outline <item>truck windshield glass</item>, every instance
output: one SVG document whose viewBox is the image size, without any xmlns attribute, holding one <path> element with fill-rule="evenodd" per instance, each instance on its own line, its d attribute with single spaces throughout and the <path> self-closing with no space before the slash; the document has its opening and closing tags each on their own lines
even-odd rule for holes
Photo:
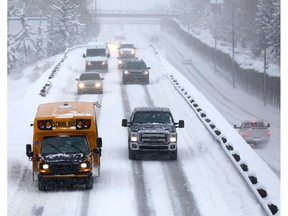
<svg viewBox="0 0 288 216">
<path fill-rule="evenodd" d="M 106 56 L 105 51 L 105 49 L 87 49 L 87 51 L 86 56 L 89 57 L 104 56 Z"/>
<path fill-rule="evenodd" d="M 133 124 L 136 123 L 142 124 L 145 123 L 150 123 L 167 124 L 173 124 L 173 120 L 171 115 L 169 114 L 171 113 L 163 112 L 136 112 L 133 119 Z"/>
<path fill-rule="evenodd" d="M 89 153 L 89 149 L 87 141 L 85 136 L 65 136 L 61 137 L 44 137 L 42 144 L 41 150 L 41 154 L 44 155 L 50 154 L 67 153 L 82 153 L 87 154 Z"/>
</svg>

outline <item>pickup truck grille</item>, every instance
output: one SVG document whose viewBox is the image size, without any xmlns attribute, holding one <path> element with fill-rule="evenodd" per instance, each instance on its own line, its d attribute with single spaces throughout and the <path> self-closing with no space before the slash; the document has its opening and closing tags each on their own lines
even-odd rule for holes
<svg viewBox="0 0 288 216">
<path fill-rule="evenodd" d="M 140 143 L 147 144 L 168 144 L 168 134 L 160 133 L 142 133 L 144 134 L 140 134 Z"/>
</svg>

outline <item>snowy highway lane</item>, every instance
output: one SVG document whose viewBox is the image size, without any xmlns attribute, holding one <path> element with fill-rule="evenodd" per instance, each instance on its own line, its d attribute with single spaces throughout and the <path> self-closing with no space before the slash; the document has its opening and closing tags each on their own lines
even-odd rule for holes
<svg viewBox="0 0 288 216">
<path fill-rule="evenodd" d="M 76 95 L 76 79 L 84 69 L 84 60 L 81 56 L 85 49 L 76 49 L 68 53 L 67 58 L 63 63 L 55 78 L 51 79 L 53 86 L 45 98 L 38 95 L 39 91 L 46 80 L 51 70 L 47 70 L 41 77 L 34 82 L 24 82 L 26 91 L 15 93 L 12 86 L 21 83 L 21 80 L 9 80 L 9 93 L 8 108 L 8 129 L 13 127 L 14 131 L 8 130 L 8 216 L 29 215 L 113 215 L 165 215 L 238 216 L 261 216 L 266 214 L 235 167 L 214 138 L 210 134 L 186 102 L 175 89 L 168 78 L 168 74 L 155 56 L 153 49 L 147 43 L 147 47 L 138 48 L 138 56 L 144 59 L 150 68 L 150 85 L 121 85 L 121 73 L 117 68 L 116 50 L 111 50 L 112 55 L 109 61 L 109 72 L 104 75 L 104 95 Z M 94 188 L 88 191 L 80 188 L 57 190 L 42 192 L 38 191 L 37 181 L 32 181 L 31 164 L 25 154 L 25 144 L 32 142 L 32 128 L 28 126 L 33 120 L 38 104 L 55 101 L 98 101 L 102 106 L 97 111 L 99 133 L 103 140 L 103 151 L 101 163 L 101 177 L 94 177 Z M 139 161 L 132 161 L 128 159 L 127 139 L 127 128 L 121 128 L 121 118 L 128 118 L 133 108 L 137 106 L 154 106 L 166 106 L 170 108 L 176 121 L 181 119 L 185 120 L 185 128 L 178 130 L 178 161 L 149 160 Z"/>
</svg>

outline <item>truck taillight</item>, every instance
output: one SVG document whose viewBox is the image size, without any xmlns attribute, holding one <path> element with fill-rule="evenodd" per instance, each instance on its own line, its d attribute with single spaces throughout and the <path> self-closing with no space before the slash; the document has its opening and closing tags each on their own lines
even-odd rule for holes
<svg viewBox="0 0 288 216">
<path fill-rule="evenodd" d="M 267 135 L 270 136 L 271 135 L 271 131 L 269 130 L 267 130 Z"/>
<path fill-rule="evenodd" d="M 76 119 L 76 129 L 89 129 L 91 125 L 91 120 L 89 119 Z"/>
<path fill-rule="evenodd" d="M 247 137 L 248 133 L 245 131 L 242 132 L 242 137 Z"/>
<path fill-rule="evenodd" d="M 37 123 L 39 129 L 42 130 L 52 130 L 52 120 L 38 120 Z"/>
</svg>

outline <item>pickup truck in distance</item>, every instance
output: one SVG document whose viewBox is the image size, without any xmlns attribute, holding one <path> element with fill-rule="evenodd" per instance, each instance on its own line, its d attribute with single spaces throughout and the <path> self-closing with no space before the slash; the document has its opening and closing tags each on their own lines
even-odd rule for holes
<svg viewBox="0 0 288 216">
<path fill-rule="evenodd" d="M 263 144 L 268 143 L 270 139 L 270 135 L 271 133 L 269 129 L 268 129 L 270 126 L 269 122 L 266 126 L 263 121 L 245 121 L 240 125 L 242 126 L 238 126 L 234 125 L 235 130 L 236 129 L 240 129 L 238 131 L 239 133 L 251 147 L 255 146 L 259 146 Z"/>
<path fill-rule="evenodd" d="M 167 157 L 172 160 L 177 160 L 177 135 L 176 128 L 184 128 L 184 121 L 180 120 L 178 123 L 174 122 L 173 117 L 169 108 L 164 107 L 136 107 L 132 113 L 129 121 L 126 119 L 122 119 L 122 127 L 128 127 L 128 143 L 129 159 L 134 160 L 145 154 L 147 156 L 157 156 L 158 159 L 161 155 L 169 156 Z"/>
</svg>

